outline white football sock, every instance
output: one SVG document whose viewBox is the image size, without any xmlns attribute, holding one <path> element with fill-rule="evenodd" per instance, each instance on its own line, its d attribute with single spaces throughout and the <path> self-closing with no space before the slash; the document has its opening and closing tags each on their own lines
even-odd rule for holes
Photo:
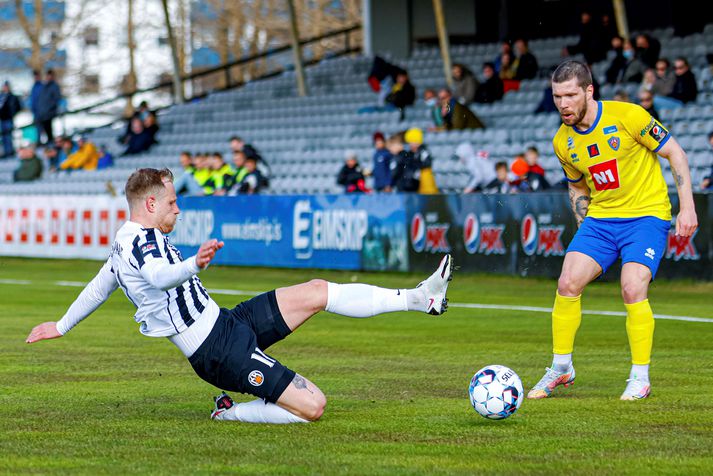
<svg viewBox="0 0 713 476">
<path fill-rule="evenodd" d="M 553 354 L 553 365 L 552 363 L 553 368 L 559 372 L 564 372 L 568 370 L 572 364 L 572 352 L 567 354 Z"/>
<path fill-rule="evenodd" d="M 634 364 L 631 369 L 629 378 L 632 379 L 643 380 L 641 381 L 649 382 L 649 365 L 638 365 Z"/>
<path fill-rule="evenodd" d="M 235 404 L 229 409 L 216 417 L 217 420 L 226 420 L 239 421 L 249 423 L 263 423 L 278 424 L 301 423 L 307 423 L 309 421 L 297 416 L 275 404 L 266 402 L 261 399 L 253 401 Z"/>
<path fill-rule="evenodd" d="M 328 286 L 327 311 L 345 316 L 361 318 L 374 316 L 382 313 L 412 310 L 425 312 L 426 308 L 425 295 L 420 289 L 387 289 L 364 284 L 337 284 L 329 282 Z"/>
</svg>

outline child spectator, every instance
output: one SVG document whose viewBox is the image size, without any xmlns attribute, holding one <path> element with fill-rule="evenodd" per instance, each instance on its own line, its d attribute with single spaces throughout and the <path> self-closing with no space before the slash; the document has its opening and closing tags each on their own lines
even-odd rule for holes
<svg viewBox="0 0 713 476">
<path fill-rule="evenodd" d="M 368 193 L 369 191 L 366 187 L 365 182 L 365 178 L 361 168 L 358 163 L 357 154 L 353 151 L 347 151 L 345 155 L 345 163 L 338 174 L 337 180 L 337 184 L 342 185 L 344 188 L 345 193 Z"/>
<path fill-rule="evenodd" d="M 471 193 L 481 191 L 496 177 L 491 164 L 488 160 L 488 156 L 487 152 L 483 151 L 476 153 L 472 145 L 468 142 L 463 142 L 457 146 L 455 153 L 455 157 L 463 164 L 470 175 L 468 183 L 462 193 Z"/>
<path fill-rule="evenodd" d="M 413 193 L 418 192 L 420 183 L 421 165 L 416 159 L 413 154 L 405 150 L 403 140 L 402 134 L 395 134 L 388 139 L 387 146 L 393 156 L 395 161 L 395 165 L 392 171 L 392 185 L 397 191 L 402 192 Z"/>
<path fill-rule="evenodd" d="M 535 192 L 549 189 L 550 185 L 545 176 L 545 170 L 539 165 L 539 152 L 537 148 L 533 146 L 527 148 L 524 158 L 528 166 L 528 170 L 526 178 L 531 191 Z"/>
<path fill-rule="evenodd" d="M 380 132 L 376 132 L 373 136 L 373 142 L 375 149 L 373 157 L 373 163 L 372 174 L 374 181 L 374 189 L 378 192 L 391 192 L 391 173 L 392 155 L 386 147 L 386 143 L 384 135 Z"/>
<path fill-rule="evenodd" d="M 495 171 L 496 177 L 484 187 L 483 191 L 484 193 L 493 194 L 501 193 L 502 194 L 513 193 L 513 190 L 508 179 L 508 168 L 506 162 L 497 162 L 495 165 Z"/>
<path fill-rule="evenodd" d="M 409 151 L 413 156 L 415 161 L 420 164 L 421 171 L 418 192 L 422 194 L 436 194 L 438 191 L 432 165 L 433 158 L 423 141 L 423 133 L 421 129 L 417 128 L 411 128 L 405 132 L 404 139 L 409 147 Z"/>
</svg>

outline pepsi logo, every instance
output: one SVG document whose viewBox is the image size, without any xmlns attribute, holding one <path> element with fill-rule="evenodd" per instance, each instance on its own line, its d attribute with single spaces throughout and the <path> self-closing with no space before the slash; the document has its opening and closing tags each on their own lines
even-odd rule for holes
<svg viewBox="0 0 713 476">
<path fill-rule="evenodd" d="M 466 250 L 469 254 L 473 254 L 477 252 L 480 239 L 480 225 L 477 216 L 470 212 L 466 217 L 464 224 L 463 233 L 464 245 Z"/>
<path fill-rule="evenodd" d="M 531 256 L 534 255 L 537 249 L 538 241 L 538 224 L 533 214 L 527 214 L 523 219 L 521 225 L 521 233 L 520 233 L 522 249 L 527 256 Z"/>
<path fill-rule="evenodd" d="M 426 224 L 423 215 L 417 212 L 413 217 L 411 223 L 410 231 L 411 241 L 413 249 L 417 252 L 421 252 L 424 250 L 426 242 Z"/>
</svg>

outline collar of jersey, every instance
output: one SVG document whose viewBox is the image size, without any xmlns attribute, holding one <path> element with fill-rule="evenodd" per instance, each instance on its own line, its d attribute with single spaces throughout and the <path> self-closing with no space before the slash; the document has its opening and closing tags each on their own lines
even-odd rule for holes
<svg viewBox="0 0 713 476">
<path fill-rule="evenodd" d="M 598 110 L 596 118 L 593 124 L 585 131 L 581 131 L 576 128 L 576 126 L 571 126 L 572 129 L 578 134 L 582 135 L 586 135 L 592 132 L 596 127 L 597 126 L 602 114 L 603 106 L 601 102 L 602 101 L 597 101 L 598 106 Z"/>
</svg>

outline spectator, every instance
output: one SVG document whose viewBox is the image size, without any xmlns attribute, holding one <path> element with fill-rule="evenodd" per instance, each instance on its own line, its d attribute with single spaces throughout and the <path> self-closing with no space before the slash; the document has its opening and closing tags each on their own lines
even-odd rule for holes
<svg viewBox="0 0 713 476">
<path fill-rule="evenodd" d="M 244 152 L 245 157 L 254 157 L 257 161 L 262 160 L 262 157 L 258 150 L 251 144 L 245 142 L 241 137 L 237 136 L 232 136 L 229 140 L 230 147 L 232 152 L 234 153 L 238 151 Z"/>
<path fill-rule="evenodd" d="M 242 182 L 237 186 L 240 194 L 258 194 L 263 188 L 267 187 L 268 183 L 266 179 L 257 167 L 258 158 L 251 156 L 247 156 L 245 160 L 245 168 L 247 172 Z"/>
<path fill-rule="evenodd" d="M 405 72 L 403 69 L 386 61 L 379 56 L 375 56 L 368 78 L 368 82 L 373 91 L 379 94 L 379 98 L 378 107 L 384 107 L 386 98 L 395 82 L 398 75 Z"/>
<path fill-rule="evenodd" d="M 221 153 L 217 152 L 208 154 L 207 164 L 210 171 L 210 176 L 202 185 L 205 195 L 225 195 L 232 184 L 233 178 L 235 175 L 235 171 L 230 165 L 225 163 Z"/>
<path fill-rule="evenodd" d="M 441 108 L 441 116 L 443 120 L 445 129 L 450 130 L 476 129 L 485 127 L 478 117 L 466 106 L 459 103 L 453 98 L 449 89 L 444 88 L 439 91 L 438 96 Z"/>
<path fill-rule="evenodd" d="M 494 64 L 489 62 L 483 64 L 483 76 L 486 80 L 478 86 L 475 96 L 474 101 L 478 103 L 492 103 L 502 99 L 504 92 L 504 88 L 502 80 L 496 73 Z"/>
<path fill-rule="evenodd" d="M 503 54 L 500 60 L 500 64 L 499 77 L 503 80 L 513 80 L 515 77 L 517 72 L 514 63 L 514 56 L 510 55 Z"/>
<path fill-rule="evenodd" d="M 470 70 L 460 63 L 455 63 L 452 68 L 453 90 L 454 95 L 458 102 L 466 105 L 473 102 L 477 89 L 479 85 L 478 81 Z"/>
<path fill-rule="evenodd" d="M 398 109 L 401 113 L 401 118 L 403 121 L 405 107 L 412 105 L 415 101 L 415 89 L 409 79 L 408 75 L 405 71 L 397 75 L 395 83 L 392 87 L 390 94 L 386 98 L 385 102 Z"/>
<path fill-rule="evenodd" d="M 527 148 L 524 158 L 529 168 L 527 174 L 527 181 L 532 191 L 536 192 L 546 190 L 550 188 L 550 184 L 545 177 L 545 170 L 539 165 L 539 152 L 537 148 L 533 146 Z"/>
<path fill-rule="evenodd" d="M 37 70 L 33 70 L 33 83 L 29 97 L 29 104 L 33 117 L 33 123 L 37 132 L 36 144 L 39 145 L 40 141 L 41 126 L 38 117 L 38 113 L 39 97 L 43 86 L 40 72 Z"/>
<path fill-rule="evenodd" d="M 65 136 L 54 142 L 59 145 L 58 154 L 58 163 L 60 166 L 67 160 L 69 156 L 76 152 L 78 148 L 69 136 Z"/>
<path fill-rule="evenodd" d="M 494 58 L 492 63 L 495 71 L 499 77 L 500 72 L 502 68 L 502 62 L 504 57 L 506 57 L 506 64 L 512 64 L 514 57 L 512 50 L 512 46 L 508 40 L 506 40 L 501 43 L 501 49 L 500 53 Z"/>
<path fill-rule="evenodd" d="M 631 102 L 628 94 L 626 90 L 622 89 L 618 89 L 615 93 L 613 97 L 614 102 L 615 101 L 624 102 Z"/>
<path fill-rule="evenodd" d="M 521 81 L 522 80 L 535 78 L 538 72 L 539 67 L 536 58 L 529 50 L 528 44 L 526 40 L 520 38 L 515 41 L 514 46 L 516 54 L 515 60 L 513 62 L 513 67 L 515 71 L 514 79 Z"/>
<path fill-rule="evenodd" d="M 660 58 L 656 63 L 654 71 L 655 73 L 655 80 L 651 90 L 654 96 L 656 95 L 667 96 L 672 93 L 676 80 L 676 76 L 670 67 L 670 62 L 665 58 Z"/>
<path fill-rule="evenodd" d="M 380 132 L 376 132 L 373 136 L 373 142 L 375 149 L 373 157 L 373 165 L 372 174 L 374 181 L 374 189 L 378 192 L 391 192 L 391 175 L 392 155 L 386 147 L 386 143 L 384 135 Z"/>
<path fill-rule="evenodd" d="M 100 155 L 95 145 L 87 140 L 85 136 L 80 136 L 77 141 L 77 150 L 68 156 L 60 165 L 60 169 L 65 170 L 77 170 L 81 169 L 86 170 L 96 170 Z"/>
<path fill-rule="evenodd" d="M 388 139 L 387 146 L 395 160 L 395 165 L 392 171 L 392 185 L 398 192 L 416 193 L 419 189 L 421 169 L 421 164 L 416 159 L 414 155 L 404 149 L 403 134 L 395 134 Z"/>
<path fill-rule="evenodd" d="M 193 161 L 193 166 L 195 167 L 195 171 L 193 173 L 194 178 L 202 190 L 201 194 L 205 194 L 205 190 L 203 190 L 204 185 L 206 184 L 211 177 L 213 171 L 210 166 L 208 154 L 201 152 L 195 154 Z"/>
<path fill-rule="evenodd" d="M 642 82 L 644 73 L 648 67 L 643 62 L 640 57 L 636 55 L 636 52 L 632 44 L 629 40 L 625 40 L 622 53 L 627 62 L 619 78 L 619 82 Z"/>
<path fill-rule="evenodd" d="M 592 64 L 601 61 L 605 59 L 608 44 L 607 39 L 607 34 L 602 27 L 594 22 L 590 13 L 584 10 L 581 15 L 580 37 L 577 44 L 566 46 L 563 51 L 563 56 L 572 56 L 580 53 L 584 56 L 587 63 Z"/>
<path fill-rule="evenodd" d="M 444 129 L 443 120 L 441 116 L 440 109 L 436 92 L 432 89 L 426 89 L 424 92 L 424 102 L 428 109 L 428 116 L 433 122 L 435 125 L 428 129 L 432 131 L 440 130 Z"/>
<path fill-rule="evenodd" d="M 508 168 L 506 162 L 497 162 L 495 165 L 495 173 L 496 177 L 485 186 L 483 190 L 484 193 L 493 194 L 505 194 L 514 192 L 512 187 L 508 179 Z"/>
<path fill-rule="evenodd" d="M 58 115 L 59 109 L 59 105 L 61 98 L 61 92 L 59 87 L 54 78 L 54 73 L 51 69 L 46 72 L 45 80 L 39 93 L 37 100 L 37 119 L 40 125 L 42 131 L 46 136 L 46 142 L 51 143 L 54 139 L 52 123 L 53 119 Z M 40 132 L 38 129 L 38 142 L 40 142 Z"/>
<path fill-rule="evenodd" d="M 21 145 L 19 150 L 20 166 L 13 173 L 13 178 L 14 182 L 20 182 L 33 181 L 40 178 L 42 174 L 43 165 L 41 160 L 35 155 L 35 147 L 30 141 L 24 141 Z"/>
<path fill-rule="evenodd" d="M 151 144 L 157 144 L 156 135 L 159 130 L 156 113 L 152 111 L 148 111 L 143 120 L 144 129 L 149 135 L 151 139 Z M 138 118 L 141 118 L 140 114 Z"/>
<path fill-rule="evenodd" d="M 611 40 L 611 50 L 615 53 L 605 73 L 605 80 L 607 84 L 615 84 L 619 82 L 626 68 L 628 61 L 623 52 L 624 41 L 622 37 L 618 36 L 614 36 Z M 628 57 L 631 53 L 626 53 Z"/>
<path fill-rule="evenodd" d="M 423 141 L 423 131 L 418 128 L 410 128 L 405 132 L 404 139 L 409 147 L 409 152 L 413 154 L 414 158 L 420 165 L 421 171 L 418 192 L 422 194 L 437 194 L 438 190 L 432 166 L 433 158 Z"/>
<path fill-rule="evenodd" d="M 525 160 L 523 155 L 517 155 L 511 166 L 511 171 L 516 178 L 509 183 L 511 184 L 513 193 L 524 192 L 531 192 L 533 191 L 528 181 L 529 166 Z"/>
<path fill-rule="evenodd" d="M 653 117 L 660 122 L 660 119 L 657 111 L 654 105 L 654 98 L 653 94 L 649 91 L 644 90 L 639 92 L 638 98 L 639 100 L 639 104 Z"/>
<path fill-rule="evenodd" d="M 138 116 L 134 116 L 131 120 L 131 131 L 128 137 L 127 147 L 122 156 L 139 154 L 148 150 L 149 150 L 153 142 L 153 138 L 150 132 L 146 130 L 142 121 Z"/>
<path fill-rule="evenodd" d="M 701 183 L 701 190 L 708 191 L 713 190 L 713 164 L 708 176 L 704 177 Z M 709 132 L 708 137 L 709 144 L 713 149 L 713 132 Z"/>
<path fill-rule="evenodd" d="M 345 155 L 345 162 L 338 174 L 337 180 L 337 184 L 342 185 L 345 193 L 368 193 L 369 191 L 366 187 L 364 174 L 358 162 L 357 156 L 354 151 L 347 151 Z"/>
<path fill-rule="evenodd" d="M 179 157 L 181 167 L 183 172 L 174 182 L 174 187 L 178 195 L 183 195 L 198 196 L 203 195 L 203 190 L 195 178 L 195 174 L 197 170 L 194 164 L 194 160 L 192 154 L 187 151 L 183 151 Z"/>
<path fill-rule="evenodd" d="M 232 156 L 234 175 L 230 178 L 229 183 L 229 189 L 233 188 L 236 185 L 240 184 L 248 172 L 245 166 L 246 155 L 243 150 L 233 151 Z"/>
<path fill-rule="evenodd" d="M 469 142 L 463 142 L 456 147 L 455 156 L 464 166 L 470 175 L 470 178 L 462 193 L 471 193 L 481 191 L 496 177 L 491 164 L 488 160 L 488 154 L 483 151 L 476 153 L 472 146 Z"/>
<path fill-rule="evenodd" d="M 9 82 L 5 81 L 2 86 L 2 92 L 0 92 L 0 130 L 2 137 L 3 153 L 0 158 L 12 156 L 15 154 L 12 139 L 12 134 L 14 127 L 14 117 L 21 109 L 21 104 L 19 98 L 12 93 Z"/>
<path fill-rule="evenodd" d="M 668 96 L 685 104 L 696 100 L 698 92 L 696 80 L 694 74 L 690 69 L 688 61 L 682 57 L 678 57 L 674 62 L 674 67 L 676 79 L 672 91 Z"/>
<path fill-rule="evenodd" d="M 147 101 L 141 101 L 139 105 L 137 110 L 135 111 L 133 115 L 139 117 L 142 121 L 142 122 L 146 120 L 150 114 L 154 114 L 153 113 L 149 108 Z"/>
<path fill-rule="evenodd" d="M 655 68 L 657 61 L 658 61 L 661 49 L 661 45 L 658 40 L 646 34 L 640 34 L 635 38 L 636 52 L 637 56 L 646 67 L 651 68 Z"/>
<path fill-rule="evenodd" d="M 48 145 L 44 149 L 44 157 L 47 162 L 49 171 L 52 172 L 56 172 L 59 167 L 59 150 L 53 145 Z"/>
<path fill-rule="evenodd" d="M 97 170 L 113 167 L 114 161 L 113 154 L 109 151 L 105 145 L 101 145 L 99 149 L 99 158 L 97 166 Z"/>
</svg>

